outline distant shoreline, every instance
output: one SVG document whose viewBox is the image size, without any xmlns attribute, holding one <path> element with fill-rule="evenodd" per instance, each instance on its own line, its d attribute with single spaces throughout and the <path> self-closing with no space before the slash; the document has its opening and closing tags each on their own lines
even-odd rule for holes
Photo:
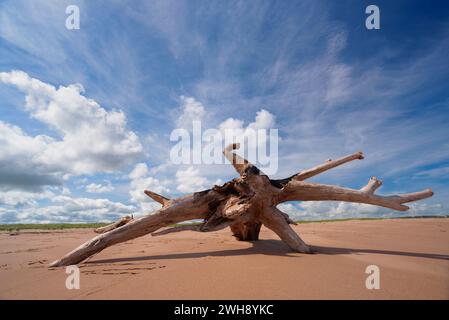
<svg viewBox="0 0 449 320">
<path fill-rule="evenodd" d="M 38 224 L 40 223 L 28 224 L 0 224 L 0 231 L 4 231 L 31 230 L 54 230 L 73 229 L 92 228 L 96 228 L 104 226 L 110 223 L 110 222 L 106 223 L 46 223 Z M 377 218 L 373 217 L 361 218 L 350 218 L 334 219 L 312 220 L 300 220 L 295 222 L 299 224 L 312 223 L 334 222 L 355 221 L 384 220 L 399 219 L 415 219 L 440 218 L 442 219 L 449 218 L 449 215 L 430 215 L 428 216 L 417 216 L 395 217 L 381 217 Z M 182 224 L 176 224 L 179 225 L 184 225 Z"/>
</svg>

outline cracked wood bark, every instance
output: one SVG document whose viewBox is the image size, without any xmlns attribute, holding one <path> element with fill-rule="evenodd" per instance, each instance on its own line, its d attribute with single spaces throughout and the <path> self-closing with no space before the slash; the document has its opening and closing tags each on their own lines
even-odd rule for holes
<svg viewBox="0 0 449 320">
<path fill-rule="evenodd" d="M 51 264 L 52 267 L 77 264 L 112 245 L 130 240 L 150 233 L 155 236 L 188 230 L 202 232 L 210 232 L 229 227 L 237 240 L 257 240 L 262 225 L 272 230 L 295 252 L 312 253 L 311 249 L 290 226 L 293 222 L 288 215 L 277 208 L 278 204 L 288 201 L 342 201 L 371 204 L 401 211 L 410 209 L 403 204 L 430 197 L 434 194 L 430 189 L 408 194 L 385 196 L 376 195 L 375 192 L 383 183 L 375 177 L 371 178 L 367 184 L 359 190 L 330 185 L 305 182 L 304 180 L 331 169 L 354 160 L 363 159 L 363 153 L 359 152 L 336 160 L 329 160 L 323 164 L 300 172 L 286 179 L 274 180 L 263 174 L 257 167 L 232 151 L 239 148 L 239 144 L 232 144 L 224 149 L 223 153 L 240 175 L 223 185 L 175 199 L 170 199 L 147 190 L 144 192 L 154 200 L 162 204 L 162 208 L 151 214 L 138 219 L 130 219 L 124 218 L 100 230 L 101 234 L 88 241 Z M 181 226 L 160 230 L 173 224 L 194 219 L 204 219 L 200 225 Z"/>
</svg>

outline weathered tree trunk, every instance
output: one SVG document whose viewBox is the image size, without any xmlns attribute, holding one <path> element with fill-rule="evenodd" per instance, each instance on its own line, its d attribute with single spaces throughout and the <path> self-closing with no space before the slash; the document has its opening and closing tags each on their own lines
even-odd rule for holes
<svg viewBox="0 0 449 320">
<path fill-rule="evenodd" d="M 83 244 L 50 265 L 52 266 L 65 266 L 79 263 L 95 254 L 112 245 L 130 240 L 150 233 L 155 236 L 188 230 L 202 232 L 215 231 L 228 227 L 238 240 L 249 241 L 258 240 L 262 224 L 274 232 L 295 252 L 312 253 L 311 249 L 290 226 L 293 222 L 287 214 L 276 208 L 278 204 L 288 201 L 326 201 L 333 200 L 371 204 L 402 211 L 410 208 L 403 204 L 433 196 L 431 189 L 408 194 L 385 196 L 376 195 L 375 192 L 383 182 L 372 176 L 367 185 L 358 190 L 329 185 L 304 182 L 308 178 L 348 162 L 358 159 L 363 159 L 363 154 L 359 152 L 336 160 L 329 160 L 323 164 L 301 172 L 285 179 L 275 180 L 269 178 L 251 163 L 232 152 L 240 147 L 236 143 L 225 148 L 224 154 L 234 167 L 240 176 L 220 186 L 215 186 L 211 189 L 174 199 L 169 199 L 150 191 L 143 191 L 152 199 L 162 204 L 162 208 L 152 214 L 136 219 L 125 217 L 110 225 L 96 230 L 100 235 Z M 202 218 L 202 223 L 198 225 L 185 225 L 157 231 L 162 228 L 180 222 Z"/>
</svg>

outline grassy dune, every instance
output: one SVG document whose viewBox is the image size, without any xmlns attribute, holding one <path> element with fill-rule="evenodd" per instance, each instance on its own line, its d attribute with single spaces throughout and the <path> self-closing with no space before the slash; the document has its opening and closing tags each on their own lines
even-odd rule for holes
<svg viewBox="0 0 449 320">
<path fill-rule="evenodd" d="M 101 227 L 107 225 L 107 223 L 51 223 L 47 224 L 0 224 L 0 231 L 7 231 L 32 230 L 60 230 L 64 229 L 87 228 L 96 228 Z M 297 223 L 302 224 L 306 223 L 329 222 L 337 222 L 355 220 L 374 220 L 397 219 L 407 219 L 430 218 L 449 218 L 449 215 L 442 215 L 440 216 L 410 216 L 404 217 L 382 218 L 352 218 L 336 219 L 314 220 L 306 220 L 296 221 Z M 175 224 L 174 226 L 186 225 L 184 224 Z"/>
<path fill-rule="evenodd" d="M 374 217 L 360 218 L 348 218 L 334 219 L 312 220 L 307 220 L 295 221 L 296 223 L 301 224 L 307 223 L 328 222 L 339 222 L 355 220 L 367 221 L 372 220 L 378 220 L 399 219 L 415 219 L 436 218 L 449 218 L 449 215 L 431 215 L 427 216 L 417 216 L 395 217 L 384 217 L 378 218 Z"/>
<path fill-rule="evenodd" d="M 51 223 L 47 224 L 0 224 L 0 231 L 28 230 L 32 229 L 37 230 L 59 230 L 63 229 L 84 228 L 96 228 L 107 225 L 106 223 Z"/>
</svg>

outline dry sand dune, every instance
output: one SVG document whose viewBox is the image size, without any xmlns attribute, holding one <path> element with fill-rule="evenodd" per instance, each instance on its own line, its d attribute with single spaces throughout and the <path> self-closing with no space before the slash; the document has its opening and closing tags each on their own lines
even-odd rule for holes
<svg viewBox="0 0 449 320">
<path fill-rule="evenodd" d="M 309 255 L 293 253 L 269 230 L 263 229 L 260 241 L 252 243 L 235 241 L 228 230 L 205 234 L 187 232 L 157 237 L 148 236 L 108 248 L 80 266 L 81 274 L 81 290 L 67 290 L 65 286 L 66 274 L 64 268 L 48 269 L 47 264 L 95 235 L 91 230 L 43 231 L 28 231 L 12 237 L 7 233 L 0 233 L 0 298 L 5 299 L 181 299 L 416 299 L 449 299 L 449 219 L 398 219 L 393 220 L 328 222 L 304 224 L 295 227 L 305 241 L 314 246 L 319 254 Z M 366 267 L 373 264 L 380 268 L 380 290 L 369 290 L 365 288 Z"/>
</svg>

